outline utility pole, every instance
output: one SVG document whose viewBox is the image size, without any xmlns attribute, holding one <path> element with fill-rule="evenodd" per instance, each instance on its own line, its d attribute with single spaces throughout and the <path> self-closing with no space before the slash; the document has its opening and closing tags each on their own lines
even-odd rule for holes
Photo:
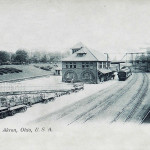
<svg viewBox="0 0 150 150">
<path fill-rule="evenodd" d="M 132 64 L 133 66 L 133 53 L 131 53 Z"/>
<path fill-rule="evenodd" d="M 147 56 L 147 73 L 148 71 L 148 54 Z"/>
</svg>

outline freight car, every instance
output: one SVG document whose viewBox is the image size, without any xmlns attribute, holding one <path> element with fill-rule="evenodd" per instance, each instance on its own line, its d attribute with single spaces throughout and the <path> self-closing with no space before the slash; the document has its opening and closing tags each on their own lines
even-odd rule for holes
<svg viewBox="0 0 150 150">
<path fill-rule="evenodd" d="M 46 102 L 51 101 L 55 99 L 55 93 L 40 93 L 38 94 L 27 94 L 19 96 L 14 96 L 16 97 L 15 100 L 15 105 L 19 105 L 22 104 L 30 106 L 34 105 L 34 104 L 42 102 L 43 103 L 48 103 Z"/>
<path fill-rule="evenodd" d="M 55 93 L 40 93 L 36 94 L 30 94 L 16 95 L 4 96 L 0 97 L 0 106 L 3 107 L 9 107 L 7 106 L 11 107 L 21 105 L 23 105 L 21 104 L 31 106 L 37 103 L 47 103 L 49 101 L 53 101 L 55 99 L 56 95 Z"/>
<path fill-rule="evenodd" d="M 118 75 L 119 81 L 123 81 L 127 79 L 130 75 L 132 75 L 131 69 L 128 67 L 124 67 L 126 66 L 122 67 L 120 71 L 119 70 Z"/>
<path fill-rule="evenodd" d="M 80 84 L 74 84 L 74 87 L 73 92 L 77 92 L 81 90 L 84 90 L 84 84 L 82 83 L 78 83 Z"/>
<path fill-rule="evenodd" d="M 23 112 L 27 110 L 27 106 L 25 105 L 17 105 L 19 106 L 9 107 L 1 107 L 0 110 L 0 119 L 6 118 L 8 116 L 12 116 L 17 113 L 19 112 Z"/>
<path fill-rule="evenodd" d="M 41 94 L 42 101 L 40 102 L 45 103 L 46 103 L 50 101 L 54 101 L 56 96 L 56 94 L 54 93 L 44 93 L 46 94 Z"/>
</svg>

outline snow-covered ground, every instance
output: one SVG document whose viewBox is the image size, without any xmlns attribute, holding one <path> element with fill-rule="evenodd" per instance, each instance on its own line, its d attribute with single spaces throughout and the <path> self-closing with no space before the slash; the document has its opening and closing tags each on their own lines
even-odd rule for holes
<svg viewBox="0 0 150 150">
<path fill-rule="evenodd" d="M 73 93 L 69 95 L 64 95 L 55 99 L 55 101 L 44 104 L 41 103 L 33 105 L 30 109 L 29 107 L 28 110 L 24 113 L 19 113 L 13 116 L 0 120 L 0 126 L 2 126 L 11 123 L 11 125 L 20 125 L 25 124 L 38 118 L 48 114 L 56 111 L 64 107 L 65 106 L 72 104 L 82 99 L 91 95 L 96 92 L 111 86 L 112 85 L 118 82 L 117 76 L 115 80 L 112 80 L 98 84 L 84 84 L 84 90 L 82 90 L 76 93 Z M 65 85 L 61 83 L 61 78 L 58 76 L 50 76 L 52 77 L 47 77 L 30 80 L 23 81 L 15 83 L 8 83 L 6 84 L 9 89 L 10 85 L 15 87 L 17 85 L 22 85 L 27 87 L 27 88 L 31 86 L 32 88 L 37 86 L 38 87 L 45 87 L 43 88 L 54 86 L 54 84 L 56 89 L 59 85 L 63 85 L 61 86 Z"/>
<path fill-rule="evenodd" d="M 19 113 L 11 117 L 0 120 L 0 131 L 1 129 L 0 138 L 0 148 L 3 150 L 8 149 L 15 150 L 19 148 L 19 150 L 52 150 L 69 150 L 67 149 L 76 150 L 80 150 L 84 149 L 89 150 L 140 150 L 145 150 L 150 149 L 149 138 L 150 140 L 150 132 L 149 134 L 150 126 L 148 125 L 139 125 L 134 123 L 126 124 L 120 123 L 108 124 L 97 122 L 90 122 L 86 124 L 75 124 L 67 126 L 62 124 L 55 123 L 49 122 L 47 119 L 42 125 L 36 124 L 27 124 L 37 119 L 50 114 L 70 105 L 83 99 L 99 91 L 113 87 L 121 87 L 126 84 L 126 80 L 124 83 L 123 81 L 119 82 L 117 79 L 113 80 L 99 84 L 85 84 L 85 89 L 80 91 L 77 93 L 73 93 L 69 95 L 65 95 L 61 97 L 56 98 L 56 100 L 52 102 L 45 104 L 38 104 L 34 105 L 30 108 L 24 113 Z M 1 131 L 5 128 L 13 128 L 17 129 L 18 133 L 5 133 Z M 22 128 L 31 129 L 33 133 L 29 132 L 21 132 L 20 129 Z M 138 82 L 131 88 L 137 91 Z M 40 132 L 35 132 L 35 128 L 39 128 Z M 116 89 L 112 89 L 112 91 L 106 94 L 112 93 Z M 117 105 L 124 105 L 120 101 Z M 125 98 L 127 98 L 131 95 L 126 95 Z M 30 83 L 32 81 L 26 81 L 26 83 Z M 40 131 L 45 127 L 45 131 Z M 129 83 L 132 77 L 128 79 Z M 51 132 L 47 130 L 51 128 Z M 58 78 L 58 83 L 60 81 Z M 44 80 L 42 80 L 44 85 Z M 131 94 L 133 93 L 127 92 Z M 42 84 L 42 82 L 39 83 Z M 113 111 L 113 109 L 110 110 Z M 21 145 L 21 147 L 18 146 Z"/>
<path fill-rule="evenodd" d="M 53 90 L 58 89 L 67 88 L 68 84 L 65 84 L 61 82 L 61 76 L 46 76 L 48 77 L 44 77 L 32 79 L 29 80 L 29 79 L 23 81 L 17 82 L 8 82 L 0 83 L 0 92 L 4 92 L 19 91 L 27 91 L 44 90 Z"/>
<path fill-rule="evenodd" d="M 85 121 L 90 119 L 91 120 L 90 116 L 93 118 L 97 118 L 96 120 L 101 118 L 105 120 L 109 118 L 109 119 L 113 121 L 113 118 L 119 119 L 126 118 L 128 114 L 130 108 L 134 107 L 140 98 L 140 91 L 144 98 L 141 103 L 138 104 L 140 109 L 136 111 L 137 115 L 133 118 L 136 120 L 140 120 L 140 118 L 146 111 L 149 107 L 148 102 L 149 93 L 150 89 L 148 85 L 150 80 L 143 74 L 134 74 L 125 81 L 118 81 L 117 77 L 113 80 L 112 80 L 98 84 L 84 84 L 84 89 L 76 93 L 73 93 L 69 95 L 65 95 L 58 97 L 53 101 L 46 104 L 40 103 L 34 105 L 30 108 L 24 113 L 17 113 L 16 115 L 0 120 L 1 126 L 8 124 L 15 125 L 25 125 L 31 122 L 40 118 L 44 118 L 44 123 L 52 122 L 49 119 L 52 113 L 57 117 L 55 119 L 59 118 L 63 118 L 62 120 L 66 119 L 74 122 L 74 120 L 83 120 Z M 59 87 L 63 88 L 64 84 L 61 81 L 61 77 L 57 76 L 49 76 L 51 77 L 46 77 L 30 80 L 23 81 L 14 83 L 8 83 L 8 87 L 13 84 L 13 85 L 20 84 L 26 86 L 26 88 L 30 88 L 30 86 L 34 89 L 33 87 L 40 87 L 45 88 L 49 87 L 51 88 L 55 86 L 55 88 Z M 147 85 L 142 83 L 146 81 Z M 149 74 L 146 75 L 150 78 Z M 145 96 L 142 94 L 147 94 Z M 93 95 L 94 97 L 90 97 Z M 131 110 L 131 112 L 135 109 Z"/>
<path fill-rule="evenodd" d="M 138 74 L 140 75 L 134 76 L 134 75 L 130 77 L 125 81 L 118 81 L 117 75 L 114 80 L 112 80 L 98 84 L 84 84 L 84 90 L 82 90 L 76 93 L 73 93 L 69 95 L 64 95 L 55 99 L 55 101 L 50 102 L 46 104 L 41 103 L 37 104 L 34 105 L 30 108 L 24 113 L 17 113 L 16 115 L 2 119 L 0 121 L 1 126 L 8 124 L 15 125 L 25 125 L 35 120 L 46 117 L 49 118 L 49 116 L 53 113 L 57 114 L 57 110 L 58 112 L 57 119 L 59 116 L 59 114 L 63 114 L 66 113 L 67 118 L 63 117 L 63 119 L 67 119 L 70 118 L 72 120 L 78 116 L 82 116 L 82 113 L 85 113 L 84 118 L 80 117 L 84 120 L 89 118 L 89 116 L 96 116 L 93 118 L 100 118 L 101 115 L 103 120 L 110 117 L 111 121 L 112 120 L 112 116 L 116 116 L 118 115 L 116 114 L 121 112 L 123 108 L 128 110 L 131 106 L 129 108 L 126 106 L 129 102 L 134 106 L 136 101 L 131 103 L 132 97 L 134 98 L 139 91 L 144 80 L 144 76 L 142 74 Z M 26 88 L 30 88 L 30 86 L 34 89 L 33 87 L 40 87 L 40 86 L 45 88 L 49 87 L 52 88 L 55 84 L 55 88 L 59 87 L 63 88 L 64 84 L 64 83 L 61 82 L 61 77 L 57 76 L 49 76 L 51 77 L 46 77 L 30 80 L 23 81 L 14 83 L 8 83 L 8 87 L 13 84 L 15 87 L 18 83 L 19 84 L 26 86 Z M 143 114 L 140 112 L 144 107 L 144 109 L 148 109 L 147 105 L 148 101 L 147 99 L 148 95 L 147 95 L 145 100 L 144 100 L 139 108 L 140 108 L 139 114 Z M 102 111 L 98 116 L 97 111 L 98 111 L 102 109 L 103 110 L 103 106 L 110 104 L 109 105 L 111 104 L 111 107 L 107 108 L 107 111 Z M 92 97 L 90 97 L 93 93 L 97 98 L 94 101 Z M 103 105 L 98 106 L 100 102 L 104 100 Z M 46 122 L 50 119 L 44 119 Z M 136 76 L 137 77 L 137 79 L 133 80 Z M 101 95 L 97 95 L 99 92 L 100 94 Z M 121 94 L 121 96 L 119 95 L 116 94 Z M 149 94 L 149 90 L 148 88 L 148 92 Z M 120 100 L 116 99 L 120 98 Z M 123 115 L 126 113 L 122 113 Z M 75 103 L 78 102 L 80 103 Z M 60 112 L 58 111 L 61 110 Z M 145 112 L 144 110 L 143 113 Z"/>
<path fill-rule="evenodd" d="M 90 85 L 89 89 L 94 92 L 94 89 L 98 89 L 93 96 L 91 92 L 90 91 L 90 95 L 89 95 L 84 99 L 80 96 L 79 95 L 81 100 L 75 103 L 70 103 L 70 105 L 58 111 L 56 111 L 52 114 L 45 115 L 36 121 L 44 124 L 58 121 L 66 124 L 83 123 L 93 121 L 98 121 L 102 122 L 103 121 L 109 123 L 118 121 L 125 122 L 132 121 L 130 122 L 136 121 L 137 123 L 141 122 L 145 114 L 149 109 L 150 105 L 148 102 L 149 98 L 149 90 L 150 92 L 149 83 L 149 74 L 144 74 L 140 73 L 142 74 L 134 74 L 125 81 L 120 81 L 118 82 L 117 80 L 113 81 L 109 81 L 101 84 L 102 86 L 103 87 L 99 88 L 100 85 L 95 85 L 96 88 L 95 88 Z M 114 82 L 115 83 L 111 85 L 112 82 Z M 107 88 L 105 88 L 105 85 L 107 85 Z M 77 98 L 78 96 L 74 93 Z"/>
</svg>

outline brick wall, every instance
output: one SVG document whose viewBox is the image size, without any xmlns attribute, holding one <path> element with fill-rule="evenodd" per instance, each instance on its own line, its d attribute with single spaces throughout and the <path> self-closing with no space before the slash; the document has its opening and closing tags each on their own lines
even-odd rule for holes
<svg viewBox="0 0 150 150">
<path fill-rule="evenodd" d="M 76 62 L 76 68 L 66 68 L 66 62 L 62 62 L 62 81 L 64 82 L 68 79 L 67 75 L 68 77 L 68 73 L 71 74 L 73 74 L 74 82 L 80 81 L 83 82 L 93 83 L 97 83 L 97 62 L 92 62 L 92 65 L 88 65 L 90 66 L 86 68 L 83 68 L 83 66 L 82 62 Z"/>
</svg>

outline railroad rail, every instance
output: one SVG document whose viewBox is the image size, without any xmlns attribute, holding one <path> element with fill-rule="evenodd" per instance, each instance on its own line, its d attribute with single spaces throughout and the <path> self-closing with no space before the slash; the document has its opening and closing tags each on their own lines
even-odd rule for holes
<svg viewBox="0 0 150 150">
<path fill-rule="evenodd" d="M 114 103 L 110 103 L 112 96 L 114 100 L 116 97 L 114 93 L 99 102 L 96 101 L 100 99 L 100 96 L 105 95 L 108 91 L 112 89 L 112 87 L 108 87 L 110 88 L 101 91 L 87 98 L 83 99 L 68 107 L 66 107 L 58 111 L 51 114 L 49 114 L 43 117 L 38 119 L 37 122 L 43 121 L 45 119 L 50 118 L 54 116 L 58 119 L 57 120 L 62 118 L 68 115 L 77 109 L 82 109 L 80 114 L 76 115 L 73 121 L 72 121 L 68 124 L 73 124 L 71 123 L 78 121 L 76 120 L 83 119 L 85 121 L 92 119 L 93 117 L 99 113 L 100 113 L 100 109 L 104 107 L 106 109 L 110 107 L 108 106 Z M 127 91 L 128 91 L 129 87 L 131 87 L 137 80 L 137 74 L 133 74 L 135 75 L 135 78 L 132 78 L 127 81 L 129 82 L 125 82 L 124 86 L 119 90 L 122 95 Z M 90 104 L 90 108 L 85 111 L 82 108 L 82 106 L 88 105 L 86 104 Z M 93 104 L 91 106 L 90 102 L 91 103 Z M 118 95 L 117 93 L 117 97 L 119 97 Z M 117 92 L 118 94 L 118 91 Z"/>
<path fill-rule="evenodd" d="M 131 99 L 125 106 L 116 116 L 111 122 L 111 123 L 115 122 L 120 119 L 122 115 L 126 113 L 127 113 L 127 117 L 125 119 L 124 117 L 124 122 L 130 121 L 138 108 L 142 102 L 145 96 L 146 91 L 147 93 L 148 87 L 148 78 L 146 74 L 144 74 L 144 77 L 139 89 L 136 95 L 134 95 Z M 133 104 L 134 102 L 134 107 L 129 110 L 128 108 L 132 106 L 129 105 Z"/>
</svg>

